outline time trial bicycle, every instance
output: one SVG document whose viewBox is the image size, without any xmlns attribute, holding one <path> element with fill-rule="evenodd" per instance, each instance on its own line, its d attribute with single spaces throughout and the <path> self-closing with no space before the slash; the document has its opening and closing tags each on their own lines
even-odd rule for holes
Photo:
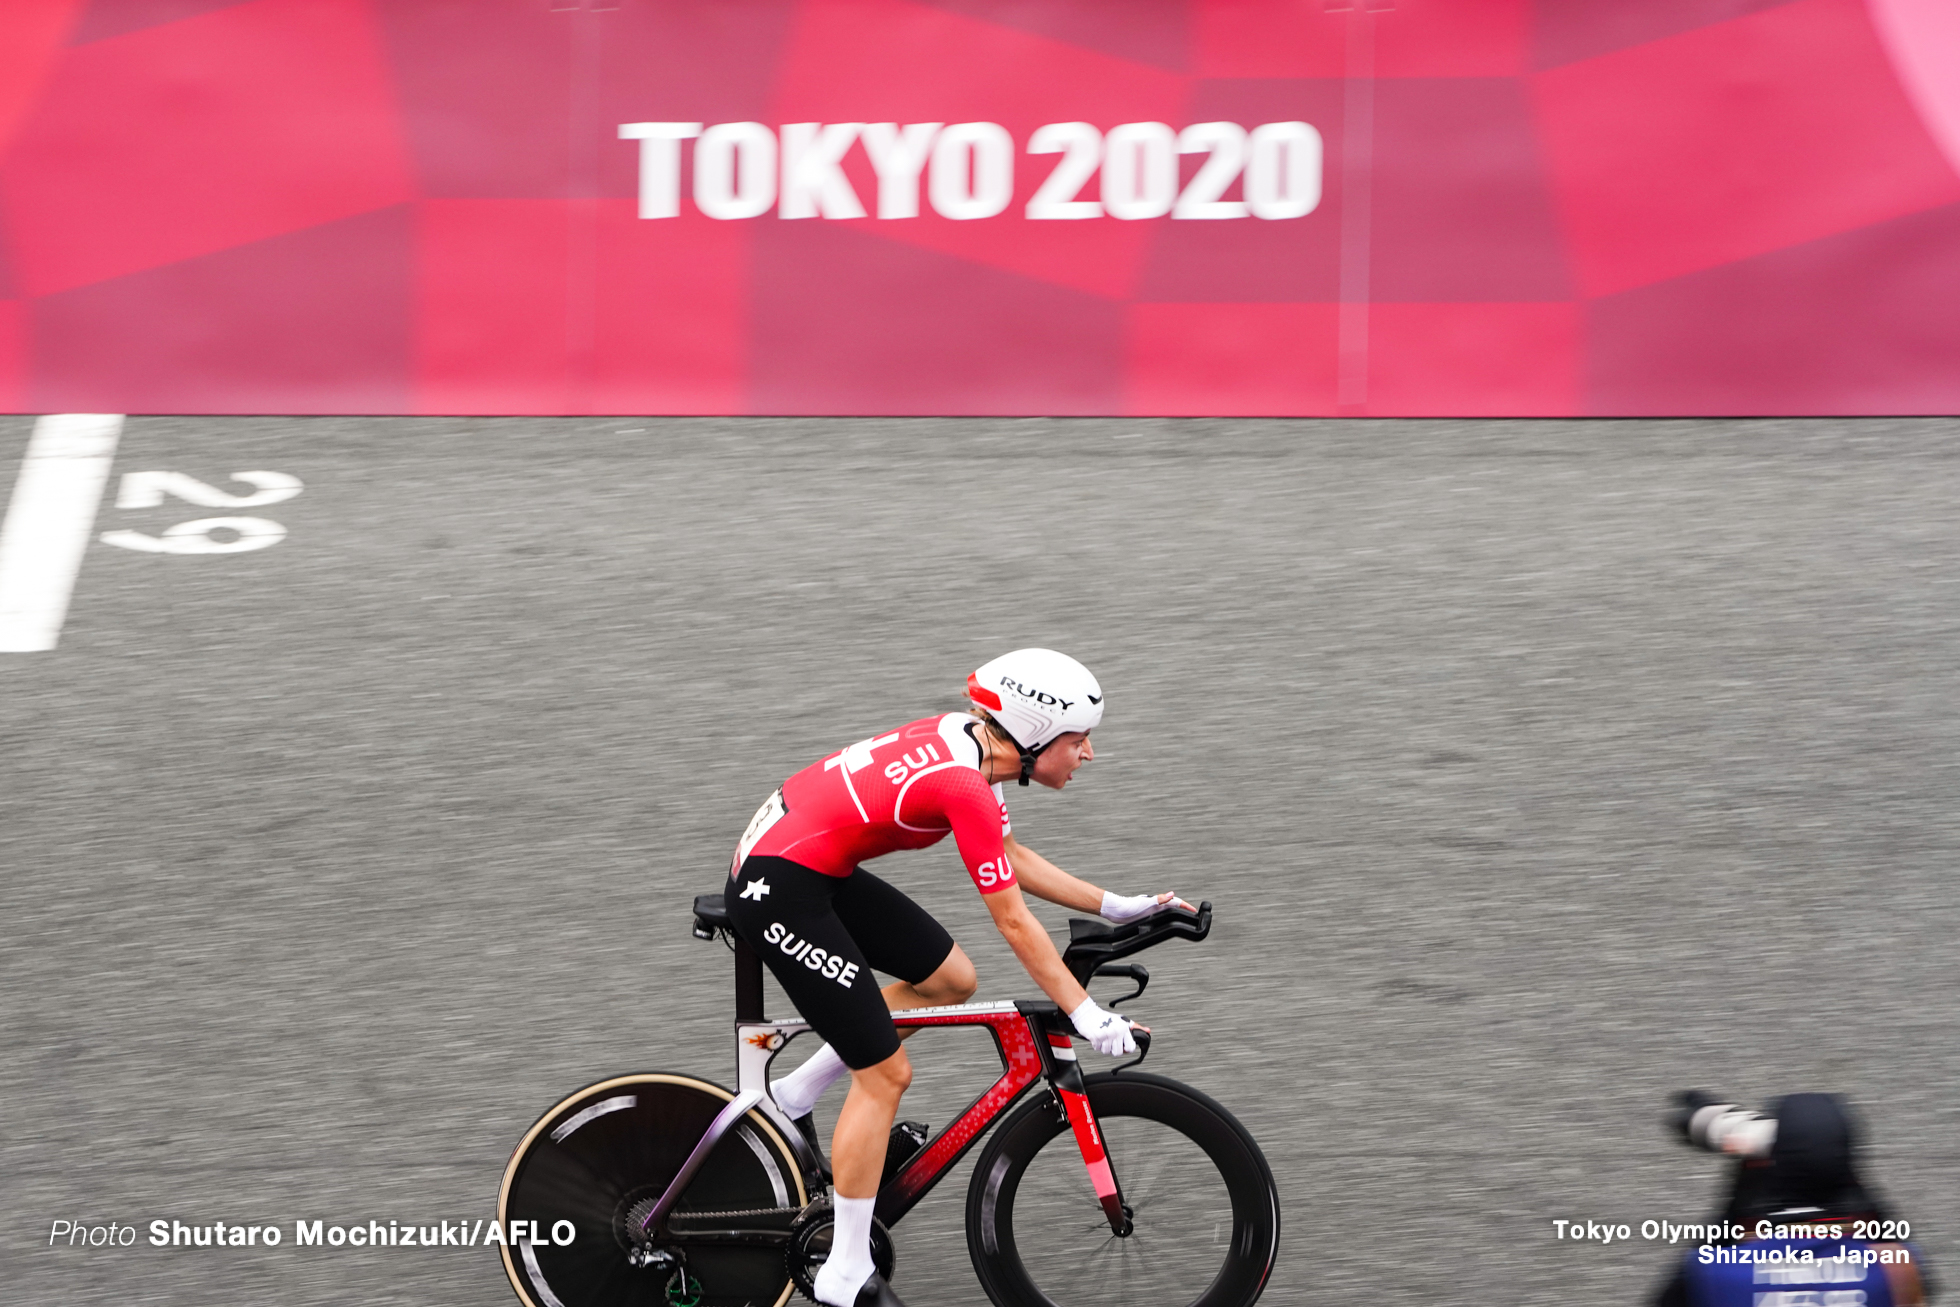
<svg viewBox="0 0 1960 1307">
<path fill-rule="evenodd" d="M 1258 1143 L 1224 1107 L 1189 1086 L 1135 1069 L 1150 1049 L 1149 1033 L 1138 1029 L 1139 1057 L 1109 1072 L 1084 1075 L 1075 1055 L 1073 1028 L 1055 1003 L 1041 999 L 918 1008 L 892 1013 L 898 1028 L 980 1026 L 990 1033 L 1003 1065 L 999 1078 L 936 1137 L 904 1122 L 895 1131 L 875 1209 L 873 1259 L 889 1280 L 897 1261 L 890 1231 L 996 1123 L 967 1187 L 966 1228 L 971 1263 L 988 1298 L 1000 1307 L 1251 1307 L 1274 1265 L 1281 1221 L 1276 1186 Z M 732 931 L 721 894 L 695 898 L 693 934 L 730 942 L 736 957 L 737 1089 L 670 1072 L 619 1076 L 588 1086 L 551 1108 L 523 1136 L 506 1167 L 498 1200 L 498 1219 L 544 1232 L 571 1222 L 571 1240 L 520 1240 L 501 1249 L 509 1281 L 526 1307 L 780 1307 L 798 1287 L 808 1297 L 831 1240 L 826 1160 L 767 1093 L 769 1064 L 808 1023 L 763 1018 L 762 961 Z M 1208 902 L 1116 927 L 1073 919 L 1063 960 L 1081 984 L 1101 975 L 1127 977 L 1137 988 L 1110 1005 L 1140 998 L 1150 978 L 1146 968 L 1116 961 L 1171 939 L 1204 940 L 1213 920 Z"/>
</svg>

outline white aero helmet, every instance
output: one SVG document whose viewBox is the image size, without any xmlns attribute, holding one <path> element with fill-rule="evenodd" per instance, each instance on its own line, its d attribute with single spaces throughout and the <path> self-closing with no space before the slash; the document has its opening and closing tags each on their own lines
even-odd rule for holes
<svg viewBox="0 0 1960 1307">
<path fill-rule="evenodd" d="M 1037 756 L 1061 734 L 1088 731 L 1101 722 L 1104 695 L 1094 676 L 1080 662 L 1056 651 L 1029 647 L 993 659 L 968 676 L 967 695 L 1005 730 L 1020 751 L 1022 765 L 1019 783 L 1025 787 Z"/>
</svg>

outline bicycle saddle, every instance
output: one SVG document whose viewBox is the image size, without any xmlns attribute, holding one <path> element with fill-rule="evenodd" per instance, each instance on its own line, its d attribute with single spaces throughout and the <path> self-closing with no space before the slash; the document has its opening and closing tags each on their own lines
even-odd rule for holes
<svg viewBox="0 0 1960 1307">
<path fill-rule="evenodd" d="M 693 901 L 693 933 L 700 938 L 712 938 L 716 930 L 732 928 L 722 893 L 696 895 Z"/>
</svg>

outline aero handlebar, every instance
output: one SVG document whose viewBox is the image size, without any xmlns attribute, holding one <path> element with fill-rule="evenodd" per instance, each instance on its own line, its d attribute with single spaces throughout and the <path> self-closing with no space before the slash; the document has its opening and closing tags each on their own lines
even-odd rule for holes
<svg viewBox="0 0 1960 1307">
<path fill-rule="evenodd" d="M 1099 968 L 1173 938 L 1180 938 L 1198 941 L 1206 938 L 1211 927 L 1212 907 L 1208 900 L 1200 903 L 1196 909 L 1172 908 L 1122 926 L 1111 926 L 1100 922 L 1077 918 L 1070 919 L 1070 942 L 1062 954 L 1063 961 L 1077 981 L 1086 985 Z"/>
</svg>

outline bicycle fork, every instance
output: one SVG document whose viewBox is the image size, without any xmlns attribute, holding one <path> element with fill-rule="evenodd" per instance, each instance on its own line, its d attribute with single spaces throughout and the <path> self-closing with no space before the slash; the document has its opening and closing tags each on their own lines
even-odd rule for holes
<svg viewBox="0 0 1960 1307">
<path fill-rule="evenodd" d="M 1132 1233 L 1133 1224 L 1129 1207 L 1123 1202 L 1120 1186 L 1109 1160 L 1107 1150 L 1086 1093 L 1086 1089 L 1070 1033 L 1051 1029 L 1046 1032 L 1053 1071 L 1051 1077 L 1073 1132 L 1098 1200 L 1115 1235 L 1125 1239 Z"/>
</svg>

